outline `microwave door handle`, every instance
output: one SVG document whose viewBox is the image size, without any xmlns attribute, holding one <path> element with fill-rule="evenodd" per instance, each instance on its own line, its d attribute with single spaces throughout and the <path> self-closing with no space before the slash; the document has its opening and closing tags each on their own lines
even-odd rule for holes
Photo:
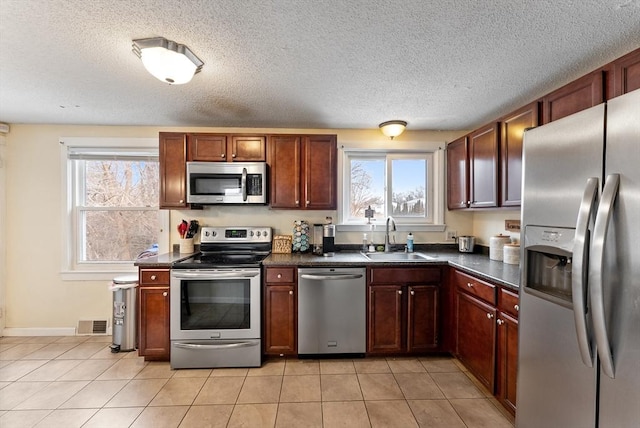
<svg viewBox="0 0 640 428">
<path fill-rule="evenodd" d="M 602 277 L 605 260 L 605 246 L 610 222 L 614 207 L 614 203 L 618 193 L 619 183 L 620 178 L 619 174 L 610 174 L 606 179 L 594 226 L 594 235 L 589 272 L 590 287 L 590 295 L 592 310 L 592 316 L 598 354 L 603 372 L 611 378 L 615 378 L 614 366 L 609 339 L 607 333 L 604 304 L 603 282 Z"/>
<path fill-rule="evenodd" d="M 247 169 L 243 167 L 242 174 L 241 184 L 242 192 L 242 197 L 244 202 L 248 201 L 247 200 Z"/>
<path fill-rule="evenodd" d="M 587 326 L 586 309 L 587 303 L 586 294 L 588 267 L 587 261 L 589 244 L 589 225 L 593 217 L 595 207 L 597 203 L 598 195 L 598 178 L 592 177 L 587 180 L 578 214 L 573 251 L 573 266 L 571 275 L 572 289 L 572 297 L 575 325 L 579 348 L 583 363 L 588 367 L 593 367 L 593 358 L 591 345 Z"/>
</svg>

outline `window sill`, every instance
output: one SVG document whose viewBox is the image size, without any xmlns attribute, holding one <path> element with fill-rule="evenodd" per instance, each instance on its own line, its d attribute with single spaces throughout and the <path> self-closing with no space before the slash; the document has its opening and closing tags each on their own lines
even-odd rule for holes
<svg viewBox="0 0 640 428">
<path fill-rule="evenodd" d="M 396 222 L 396 231 L 419 232 L 442 232 L 446 230 L 446 225 L 434 224 L 416 224 L 400 223 Z M 337 231 L 344 232 L 368 232 L 372 230 L 371 226 L 373 225 L 377 231 L 384 230 L 386 226 L 385 222 L 379 222 L 381 223 L 361 224 L 340 224 L 336 225 Z"/>
<path fill-rule="evenodd" d="M 128 275 L 138 275 L 138 270 L 122 270 L 117 270 L 109 271 L 105 270 L 101 271 L 61 271 L 60 276 L 63 281 L 110 281 L 119 276 Z"/>
</svg>

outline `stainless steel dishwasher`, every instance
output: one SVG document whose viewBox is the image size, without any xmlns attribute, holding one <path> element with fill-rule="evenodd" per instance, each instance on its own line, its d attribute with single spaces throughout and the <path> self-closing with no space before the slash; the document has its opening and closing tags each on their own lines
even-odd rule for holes
<svg viewBox="0 0 640 428">
<path fill-rule="evenodd" d="M 366 350 L 366 268 L 299 268 L 298 274 L 298 356 L 311 356 L 353 354 L 364 354 Z"/>
</svg>

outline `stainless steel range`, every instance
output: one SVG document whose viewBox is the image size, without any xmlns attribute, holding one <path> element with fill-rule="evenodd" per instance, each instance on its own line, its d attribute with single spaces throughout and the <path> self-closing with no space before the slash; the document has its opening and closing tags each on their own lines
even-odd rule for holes
<svg viewBox="0 0 640 428">
<path fill-rule="evenodd" d="M 170 327 L 171 349 L 171 368 L 256 367 L 261 366 L 261 325 L 260 296 L 261 284 L 260 263 L 271 251 L 272 230 L 268 227 L 203 227 L 201 233 L 201 253 L 193 257 L 173 265 L 171 273 L 170 295 L 171 323 Z"/>
</svg>

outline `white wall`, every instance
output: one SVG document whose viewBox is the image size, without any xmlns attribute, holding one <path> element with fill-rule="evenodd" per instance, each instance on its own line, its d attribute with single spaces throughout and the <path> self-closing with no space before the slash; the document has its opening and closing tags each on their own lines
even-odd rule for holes
<svg viewBox="0 0 640 428">
<path fill-rule="evenodd" d="M 6 191 L 6 139 L 5 134 L 0 133 L 0 244 L 0 329 L 0 333 L 4 328 L 6 319 L 5 314 L 6 277 L 6 252 L 7 248 L 6 239 L 6 208 L 7 204 Z"/>
<path fill-rule="evenodd" d="M 63 281 L 60 277 L 62 238 L 61 234 L 63 194 L 62 195 L 59 137 L 111 137 L 156 138 L 159 131 L 311 133 L 334 133 L 338 135 L 338 144 L 348 146 L 419 148 L 437 148 L 456 137 L 460 133 L 440 132 L 407 132 L 392 142 L 376 130 L 222 129 L 216 128 L 105 127 L 36 125 L 11 125 L 11 131 L 6 137 L 6 152 L 5 167 L 0 173 L 6 173 L 6 215 L 2 224 L 6 226 L 6 239 L 2 239 L 2 248 L 6 249 L 5 296 L 5 334 L 64 334 L 73 331 L 79 319 L 111 319 L 111 294 L 107 288 L 107 281 Z M 171 243 L 177 242 L 176 224 L 182 219 L 197 219 L 204 225 L 237 225 L 262 224 L 274 227 L 276 233 L 289 233 L 294 219 L 304 219 L 310 222 L 321 222 L 327 214 L 337 217 L 336 212 L 291 211 L 270 210 L 266 207 L 209 207 L 201 211 L 172 211 L 171 216 Z M 462 234 L 476 233 L 474 223 L 477 214 L 465 212 L 445 212 L 445 222 Z M 426 233 L 416 235 L 416 242 L 443 242 L 444 233 Z M 344 235 L 337 240 L 341 243 L 350 242 L 350 235 Z M 359 243 L 361 234 L 354 234 L 353 241 Z"/>
</svg>

